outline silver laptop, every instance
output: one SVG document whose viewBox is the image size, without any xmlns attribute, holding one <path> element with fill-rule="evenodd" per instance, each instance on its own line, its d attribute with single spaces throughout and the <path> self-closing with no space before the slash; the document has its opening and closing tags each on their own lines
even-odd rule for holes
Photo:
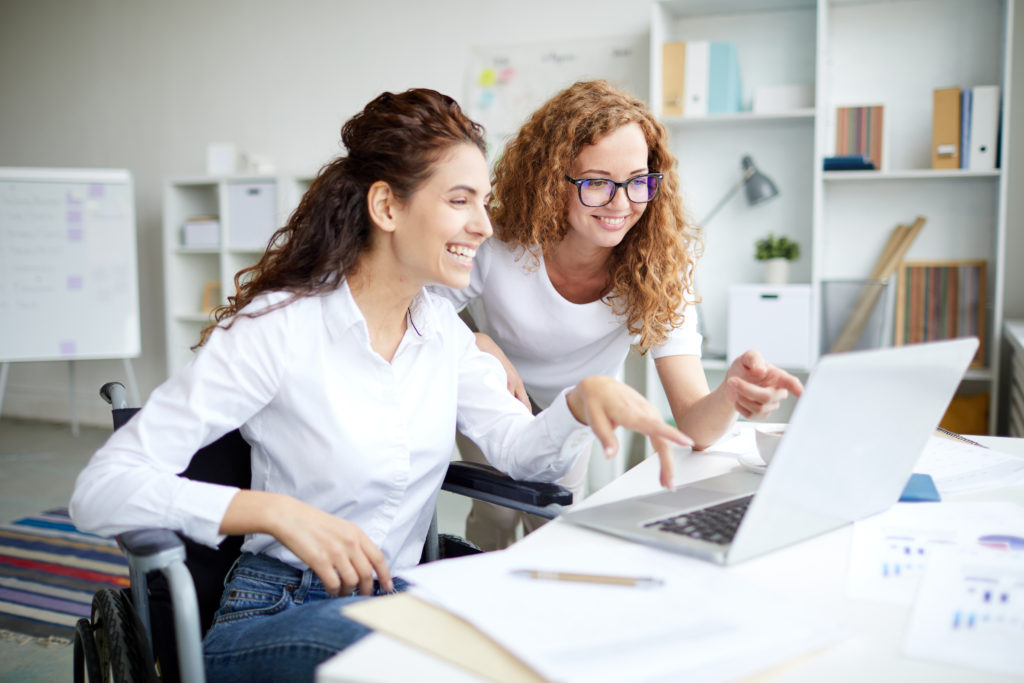
<svg viewBox="0 0 1024 683">
<path fill-rule="evenodd" d="M 817 535 L 887 509 L 897 501 L 922 450 L 943 415 L 978 347 L 977 338 L 963 339 L 823 356 L 813 371 L 769 466 L 763 475 L 740 469 L 676 488 L 603 505 L 569 511 L 560 516 L 566 521 L 646 544 L 691 555 L 722 564 L 736 563 Z"/>
</svg>

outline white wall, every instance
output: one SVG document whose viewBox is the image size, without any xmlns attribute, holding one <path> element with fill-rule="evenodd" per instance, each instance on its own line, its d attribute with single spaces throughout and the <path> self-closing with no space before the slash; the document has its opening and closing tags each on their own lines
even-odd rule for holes
<svg viewBox="0 0 1024 683">
<path fill-rule="evenodd" d="M 143 356 L 134 363 L 144 398 L 164 378 L 163 279 L 160 247 L 163 178 L 203 172 L 206 144 L 230 140 L 243 150 L 270 156 L 281 170 L 310 173 L 338 152 L 339 125 L 378 92 L 425 85 L 461 97 L 466 59 L 472 46 L 647 34 L 651 0 L 515 0 L 352 1 L 190 0 L 9 0 L 0 5 L 0 166 L 126 167 L 135 175 L 139 239 L 140 292 L 143 309 Z M 1014 94 L 1010 154 L 1018 167 L 1010 179 L 1006 297 L 1006 317 L 1024 318 L 1024 267 L 1024 257 L 1024 113 L 1024 7 L 1018 6 L 1015 19 Z M 69 415 L 67 363 L 25 363 L 12 365 L 2 414 L 67 420 Z M 94 395 L 101 381 L 122 375 L 119 361 L 77 362 L 78 408 L 82 421 L 107 424 L 109 415 Z"/>
<path fill-rule="evenodd" d="M 143 399 L 165 378 L 161 244 L 162 183 L 165 177 L 203 173 L 208 142 L 234 142 L 241 150 L 270 156 L 280 170 L 310 174 L 337 153 L 340 125 L 379 92 L 425 85 L 461 98 L 466 60 L 473 46 L 647 34 L 651 0 L 522 0 L 499 2 L 472 0 L 394 1 L 304 0 L 300 2 L 236 0 L 159 2 L 144 0 L 13 0 L 0 7 L 0 166 L 123 167 L 132 170 L 136 183 L 143 354 L 134 364 Z M 13 363 L 2 410 L 5 416 L 40 417 L 70 419 L 67 363 Z M 95 395 L 100 382 L 123 375 L 120 361 L 76 362 L 78 416 L 82 421 L 108 425 L 109 414 Z"/>
</svg>

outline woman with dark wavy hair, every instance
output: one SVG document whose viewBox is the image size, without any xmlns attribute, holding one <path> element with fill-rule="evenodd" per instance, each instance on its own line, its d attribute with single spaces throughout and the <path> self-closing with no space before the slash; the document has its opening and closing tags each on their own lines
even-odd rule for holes
<svg viewBox="0 0 1024 683">
<path fill-rule="evenodd" d="M 739 414 L 759 418 L 775 410 L 788 392 L 801 392 L 798 379 L 768 363 L 754 350 L 734 361 L 722 385 L 711 392 L 700 361 L 701 338 L 695 326 L 694 264 L 701 252 L 701 237 L 684 212 L 674 155 L 670 152 L 668 132 L 643 102 L 603 81 L 579 82 L 555 95 L 532 115 L 506 147 L 495 168 L 493 221 L 497 239 L 487 243 L 478 255 L 470 286 L 462 290 L 437 290 L 461 308 L 472 302 L 470 309 L 480 329 L 479 346 L 497 356 L 506 368 L 510 390 L 527 403 L 546 408 L 560 388 L 590 374 L 617 375 L 632 344 L 652 354 L 676 423 L 703 449 L 722 436 Z M 518 513 L 475 501 L 467 523 L 467 537 L 485 549 L 503 547 L 514 539 Z M 583 489 L 587 460 L 582 458 L 565 482 L 578 493 Z M 463 458 L 479 459 L 470 445 L 459 439 Z"/>
<path fill-rule="evenodd" d="M 368 629 L 341 616 L 343 601 L 403 588 L 395 573 L 417 564 L 454 442 L 456 425 L 482 445 L 492 465 L 516 478 L 557 482 L 589 448 L 572 437 L 588 423 L 612 453 L 616 447 L 612 429 L 619 424 L 649 434 L 664 459 L 663 483 L 671 483 L 670 441 L 687 445 L 689 439 L 663 421 L 642 395 L 608 377 L 588 377 L 565 391 L 541 415 L 533 416 L 508 391 L 501 363 L 479 349 L 449 302 L 423 290 L 426 283 L 462 288 L 469 283 L 475 252 L 492 231 L 487 212 L 491 191 L 481 131 L 449 97 L 423 89 L 378 96 L 342 127 L 345 154 L 324 167 L 258 264 L 236 277 L 237 291 L 206 331 L 192 363 L 154 391 L 141 411 L 109 439 L 80 474 L 71 502 L 71 516 L 81 529 L 106 534 L 153 526 L 169 527 L 213 547 L 229 534 L 245 534 L 243 553 L 228 578 L 219 611 L 204 641 L 205 666 L 210 681 L 311 680 L 316 664 L 365 634 Z M 249 491 L 180 478 L 194 451 L 237 427 L 252 447 L 252 485 Z"/>
</svg>

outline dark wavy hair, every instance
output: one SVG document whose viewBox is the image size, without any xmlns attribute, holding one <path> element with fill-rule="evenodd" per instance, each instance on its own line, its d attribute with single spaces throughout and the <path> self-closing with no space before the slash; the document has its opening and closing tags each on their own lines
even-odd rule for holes
<svg viewBox="0 0 1024 683">
<path fill-rule="evenodd" d="M 534 255 L 546 253 L 564 238 L 569 228 L 566 217 L 568 202 L 577 201 L 576 189 L 564 179 L 582 148 L 624 125 L 636 122 L 643 132 L 648 148 L 647 168 L 665 174 L 658 196 L 649 204 L 641 218 L 612 252 L 609 268 L 614 289 L 607 300 L 617 315 L 624 316 L 629 333 L 639 336 L 638 346 L 643 350 L 663 342 L 671 328 L 682 325 L 681 305 L 697 303 L 693 282 L 695 261 L 701 253 L 703 245 L 699 229 L 690 221 L 681 198 L 676 160 L 670 148 L 668 131 L 643 102 L 602 80 L 576 83 L 552 97 L 533 114 L 507 146 L 495 167 L 491 217 L 496 236 L 508 245 L 521 248 Z"/>
<path fill-rule="evenodd" d="M 365 251 L 370 247 L 371 226 L 366 199 L 371 184 L 383 180 L 400 200 L 408 199 L 430 176 L 437 161 L 453 146 L 467 142 L 485 152 L 484 129 L 465 115 L 454 99 L 430 89 L 411 89 L 399 94 L 383 92 L 343 125 L 340 136 L 346 152 L 322 168 L 285 225 L 271 236 L 268 247 L 257 264 L 239 271 L 234 278 L 236 293 L 213 312 L 214 322 L 203 330 L 197 347 L 203 345 L 216 326 L 230 327 L 233 318 L 258 295 L 273 291 L 287 291 L 293 295 L 270 308 L 242 315 L 256 316 L 284 306 L 299 298 L 334 291 L 355 269 Z"/>
</svg>

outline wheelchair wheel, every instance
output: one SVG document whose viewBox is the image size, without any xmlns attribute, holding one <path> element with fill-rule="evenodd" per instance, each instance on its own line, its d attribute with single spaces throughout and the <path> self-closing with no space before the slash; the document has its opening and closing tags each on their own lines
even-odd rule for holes
<svg viewBox="0 0 1024 683">
<path fill-rule="evenodd" d="M 93 635 L 92 623 L 87 619 L 81 617 L 76 624 L 73 645 L 73 683 L 82 683 L 86 681 L 99 681 L 101 677 L 99 659 Z"/>
<path fill-rule="evenodd" d="M 476 554 L 483 552 L 477 545 L 461 537 L 449 534 L 438 534 L 439 546 L 439 559 L 448 559 Z"/>
<path fill-rule="evenodd" d="M 91 635 L 101 680 L 117 683 L 157 682 L 154 669 L 149 663 L 148 648 L 142 627 L 128 597 L 122 591 L 111 589 L 102 589 L 95 594 L 92 605 Z"/>
</svg>

